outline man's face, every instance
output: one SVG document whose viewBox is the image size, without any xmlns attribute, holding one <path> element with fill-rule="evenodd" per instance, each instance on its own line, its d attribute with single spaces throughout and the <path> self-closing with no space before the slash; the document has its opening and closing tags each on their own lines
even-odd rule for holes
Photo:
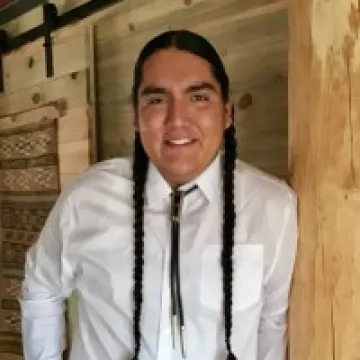
<svg viewBox="0 0 360 360">
<path fill-rule="evenodd" d="M 222 144 L 224 130 L 231 124 L 229 103 L 224 104 L 221 94 L 220 85 L 214 77 L 210 69 L 210 64 L 202 58 L 192 54 L 174 49 L 165 49 L 157 52 L 146 60 L 143 67 L 142 81 L 138 93 L 138 105 L 135 125 L 147 154 L 163 176 L 171 186 L 175 187 L 190 181 L 198 176 L 211 162 Z"/>
</svg>

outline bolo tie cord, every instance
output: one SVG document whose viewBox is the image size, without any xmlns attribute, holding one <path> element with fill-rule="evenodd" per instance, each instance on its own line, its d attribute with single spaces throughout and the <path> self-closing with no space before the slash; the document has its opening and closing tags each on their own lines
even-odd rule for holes
<svg viewBox="0 0 360 360">
<path fill-rule="evenodd" d="M 186 191 L 174 190 L 171 195 L 171 249 L 170 272 L 170 283 L 171 305 L 171 323 L 173 348 L 175 348 L 176 339 L 179 339 L 181 348 L 182 357 L 186 359 L 185 332 L 185 326 L 183 308 L 182 304 L 181 289 L 179 257 L 180 222 L 181 208 L 183 199 L 186 195 L 195 190 L 198 187 L 195 185 Z"/>
</svg>

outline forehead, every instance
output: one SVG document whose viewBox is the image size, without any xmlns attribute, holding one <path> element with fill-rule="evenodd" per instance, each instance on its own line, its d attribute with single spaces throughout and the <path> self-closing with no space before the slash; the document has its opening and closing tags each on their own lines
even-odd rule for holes
<svg viewBox="0 0 360 360">
<path fill-rule="evenodd" d="M 142 77 L 142 85 L 146 85 L 150 84 L 167 87 L 176 86 L 185 87 L 192 83 L 205 81 L 212 84 L 217 88 L 220 88 L 220 85 L 215 78 L 212 72 L 210 63 L 198 56 L 191 53 L 175 49 L 165 49 L 157 52 L 150 56 L 144 63 Z"/>
</svg>

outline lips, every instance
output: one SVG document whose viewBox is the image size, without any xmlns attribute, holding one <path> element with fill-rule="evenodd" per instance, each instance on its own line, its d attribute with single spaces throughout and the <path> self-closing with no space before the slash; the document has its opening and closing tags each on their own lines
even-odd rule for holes
<svg viewBox="0 0 360 360">
<path fill-rule="evenodd" d="M 177 139 L 165 140 L 165 144 L 168 148 L 177 149 L 183 149 L 192 148 L 195 143 L 196 145 L 197 140 L 196 139 L 184 138 L 179 138 Z"/>
<path fill-rule="evenodd" d="M 195 140 L 187 138 L 181 138 L 183 139 L 177 139 L 169 140 L 165 141 L 169 144 L 174 145 L 184 145 L 189 144 Z"/>
</svg>

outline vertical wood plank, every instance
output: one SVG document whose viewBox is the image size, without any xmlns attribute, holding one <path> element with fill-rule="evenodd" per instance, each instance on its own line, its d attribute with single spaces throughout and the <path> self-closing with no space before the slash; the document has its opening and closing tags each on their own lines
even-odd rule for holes
<svg viewBox="0 0 360 360">
<path fill-rule="evenodd" d="M 289 360 L 317 360 L 322 359 L 347 360 L 360 358 L 360 284 L 359 280 L 360 266 L 360 124 L 360 104 L 358 100 L 360 77 L 359 65 L 360 47 L 358 36 L 360 20 L 358 2 L 347 0 L 332 2 L 325 0 L 290 0 L 289 5 L 290 43 L 290 89 L 290 160 L 293 185 L 299 196 L 299 217 L 300 239 L 290 305 L 290 337 Z"/>
</svg>

